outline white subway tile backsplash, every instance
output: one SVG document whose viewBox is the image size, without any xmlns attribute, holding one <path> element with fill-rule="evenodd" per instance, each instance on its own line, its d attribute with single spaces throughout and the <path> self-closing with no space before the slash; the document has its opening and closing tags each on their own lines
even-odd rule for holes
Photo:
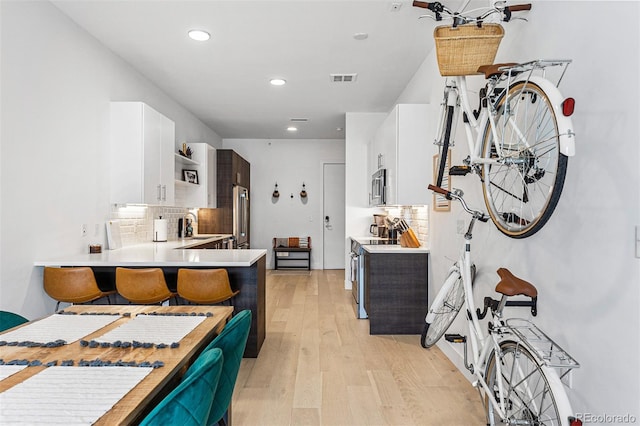
<svg viewBox="0 0 640 426">
<path fill-rule="evenodd" d="M 123 246 L 132 245 L 152 241 L 153 229 L 153 220 L 161 217 L 168 220 L 168 240 L 176 240 L 178 237 L 178 219 L 184 217 L 188 211 L 186 208 L 174 207 L 142 206 L 134 206 L 120 207 L 114 206 L 110 217 L 120 222 L 122 242 Z"/>
</svg>

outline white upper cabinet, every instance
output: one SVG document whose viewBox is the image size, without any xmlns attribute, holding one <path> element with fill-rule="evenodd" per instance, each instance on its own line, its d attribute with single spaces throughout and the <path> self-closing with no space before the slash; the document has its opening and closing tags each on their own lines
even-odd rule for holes
<svg viewBox="0 0 640 426">
<path fill-rule="evenodd" d="M 194 208 L 216 208 L 216 150 L 207 143 L 187 143 L 193 152 L 190 159 L 175 153 L 175 168 L 176 206 Z M 184 170 L 189 170 L 197 172 L 198 180 L 198 184 L 190 183 L 184 179 Z"/>
<path fill-rule="evenodd" d="M 111 109 L 111 203 L 127 204 L 173 205 L 175 189 L 174 180 L 175 161 L 174 156 L 175 134 L 175 123 L 169 119 L 142 102 L 111 102 Z"/>
<path fill-rule="evenodd" d="M 420 205 L 429 204 L 432 197 L 427 187 L 433 180 L 433 157 L 437 152 L 436 148 L 433 143 L 437 118 L 437 106 L 422 104 L 399 104 L 393 108 L 376 133 L 372 143 L 370 174 L 381 168 L 385 168 L 387 172 L 386 205 Z"/>
</svg>

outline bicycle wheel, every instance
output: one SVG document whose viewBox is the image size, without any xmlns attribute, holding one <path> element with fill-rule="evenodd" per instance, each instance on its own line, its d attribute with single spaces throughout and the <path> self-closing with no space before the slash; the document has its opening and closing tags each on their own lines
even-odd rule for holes
<svg viewBox="0 0 640 426">
<path fill-rule="evenodd" d="M 421 345 L 425 348 L 430 348 L 439 340 L 449 327 L 456 317 L 464 302 L 464 288 L 462 278 L 458 270 L 456 269 L 450 273 L 431 306 L 425 318 L 425 325 L 421 337 Z M 472 265 L 472 283 L 475 276 L 475 265 Z"/>
<path fill-rule="evenodd" d="M 507 93 L 502 95 L 498 102 L 494 129 L 487 123 L 483 138 L 483 157 L 497 159 L 496 163 L 484 165 L 482 173 L 483 190 L 486 206 L 493 221 L 499 230 L 506 235 L 513 238 L 524 238 L 532 235 L 539 231 L 549 219 L 556 207 L 562 191 L 567 169 L 568 157 L 560 152 L 559 133 L 554 109 L 544 91 L 532 82 L 517 82 L 510 87 Z"/>
<path fill-rule="evenodd" d="M 548 377 L 527 349 L 512 341 L 502 341 L 500 345 L 500 354 L 497 360 L 495 350 L 490 356 L 485 373 L 485 379 L 496 400 L 500 403 L 499 382 L 501 382 L 504 392 L 504 402 L 506 413 L 506 419 L 501 419 L 498 411 L 490 402 L 489 398 L 485 395 L 485 403 L 488 424 L 495 424 L 497 418 L 499 423 L 538 426 L 564 425 L 556 399 L 556 394 L 560 392 L 566 397 L 563 389 L 558 390 L 556 384 L 559 380 L 549 382 Z M 496 361 L 500 361 L 501 369 L 501 376 L 497 377 Z M 568 414 L 563 418 L 568 419 Z"/>
<path fill-rule="evenodd" d="M 453 106 L 447 106 L 443 119 L 443 133 L 440 138 L 438 145 L 439 145 L 439 157 L 438 172 L 435 185 L 441 188 L 444 175 L 450 171 L 446 170 L 447 158 L 450 145 L 455 111 Z"/>
</svg>

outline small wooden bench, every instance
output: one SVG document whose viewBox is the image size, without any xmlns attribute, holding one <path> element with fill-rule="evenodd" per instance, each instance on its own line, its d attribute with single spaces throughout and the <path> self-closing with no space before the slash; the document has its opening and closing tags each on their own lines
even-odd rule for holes
<svg viewBox="0 0 640 426">
<path fill-rule="evenodd" d="M 286 238 L 273 238 L 274 266 L 274 270 L 285 268 L 298 269 L 304 269 L 311 270 L 311 237 L 288 237 Z M 289 264 L 294 262 L 298 263 L 305 260 L 306 264 Z"/>
</svg>

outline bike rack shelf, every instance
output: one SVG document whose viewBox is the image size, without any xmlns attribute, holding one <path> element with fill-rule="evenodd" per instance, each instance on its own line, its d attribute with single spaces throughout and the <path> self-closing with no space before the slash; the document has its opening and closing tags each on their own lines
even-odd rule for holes
<svg viewBox="0 0 640 426">
<path fill-rule="evenodd" d="M 534 324 L 529 320 L 517 318 L 510 318 L 505 321 L 507 328 L 514 334 L 518 336 L 530 352 L 540 360 L 546 366 L 562 370 L 560 377 L 561 379 L 573 369 L 581 366 L 578 362 Z"/>
</svg>

